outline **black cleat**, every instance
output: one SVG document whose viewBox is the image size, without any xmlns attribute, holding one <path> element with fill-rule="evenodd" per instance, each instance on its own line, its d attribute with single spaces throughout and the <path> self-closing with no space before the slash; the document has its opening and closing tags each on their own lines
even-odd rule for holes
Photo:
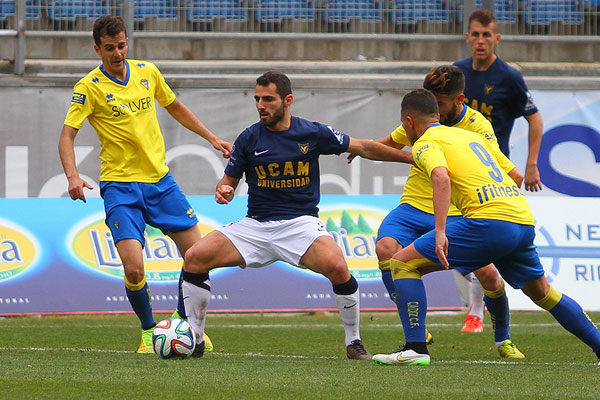
<svg viewBox="0 0 600 400">
<path fill-rule="evenodd" d="M 199 358 L 203 356 L 205 351 L 205 342 L 204 340 L 198 343 L 197 343 L 193 353 L 191 357 L 195 358 Z"/>
<path fill-rule="evenodd" d="M 350 345 L 347 346 L 347 356 L 349 359 L 362 360 L 370 360 L 372 357 L 370 353 L 365 349 L 360 339 L 355 339 L 357 340 L 352 341 Z"/>
</svg>

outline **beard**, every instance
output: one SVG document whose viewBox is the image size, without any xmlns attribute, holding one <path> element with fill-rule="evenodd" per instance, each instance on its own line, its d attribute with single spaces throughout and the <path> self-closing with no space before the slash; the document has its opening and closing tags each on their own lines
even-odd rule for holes
<svg viewBox="0 0 600 400">
<path fill-rule="evenodd" d="M 457 116 L 457 112 L 458 108 L 456 104 L 454 104 L 452 108 L 445 118 L 441 119 L 440 118 L 440 123 L 447 126 L 451 126 L 451 125 L 455 120 Z"/>
<path fill-rule="evenodd" d="M 263 125 L 267 127 L 272 127 L 276 125 L 281 121 L 283 120 L 284 116 L 284 106 L 282 103 L 281 107 L 273 111 L 273 112 L 268 118 L 264 119 L 261 118 L 260 120 Z"/>
</svg>

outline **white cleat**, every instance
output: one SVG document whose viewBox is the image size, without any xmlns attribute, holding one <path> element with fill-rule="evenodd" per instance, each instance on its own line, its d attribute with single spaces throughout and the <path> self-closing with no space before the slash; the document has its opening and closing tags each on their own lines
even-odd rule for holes
<svg viewBox="0 0 600 400">
<path fill-rule="evenodd" d="M 418 353 L 413 350 L 404 350 L 402 351 L 390 354 L 377 354 L 372 357 L 373 361 L 378 364 L 389 365 L 405 364 L 406 365 L 430 365 L 430 356 L 427 354 L 422 354 Z"/>
</svg>

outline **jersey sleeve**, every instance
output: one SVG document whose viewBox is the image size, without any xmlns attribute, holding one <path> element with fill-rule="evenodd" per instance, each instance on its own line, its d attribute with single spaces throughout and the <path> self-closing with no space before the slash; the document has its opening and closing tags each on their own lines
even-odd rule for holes
<svg viewBox="0 0 600 400">
<path fill-rule="evenodd" d="M 161 107 L 166 107 L 170 105 L 175 100 L 176 96 L 175 94 L 166 82 L 163 76 L 159 70 L 156 66 L 152 64 L 153 72 L 155 79 L 156 84 L 155 97 Z"/>
<path fill-rule="evenodd" d="M 319 150 L 320 154 L 340 154 L 347 151 L 349 145 L 350 137 L 347 135 L 330 126 L 319 124 Z"/>
<path fill-rule="evenodd" d="M 396 143 L 409 147 L 413 146 L 412 145 L 409 140 L 405 129 L 403 125 L 399 125 L 391 134 L 392 140 Z"/>
<path fill-rule="evenodd" d="M 92 100 L 87 87 L 81 80 L 74 87 L 71 101 L 69 109 L 65 118 L 64 124 L 78 130 L 82 128 L 84 122 L 87 117 L 92 114 L 94 108 Z"/>
<path fill-rule="evenodd" d="M 226 166 L 225 170 L 225 174 L 234 178 L 241 179 L 246 168 L 248 163 L 247 153 L 246 152 L 246 131 L 244 131 L 238 137 L 235 141 L 233 146 L 233 150 Z"/>
<path fill-rule="evenodd" d="M 425 139 L 423 140 L 417 140 L 412 149 L 413 157 L 417 166 L 422 170 L 426 172 L 429 177 L 433 170 L 438 167 L 443 167 L 448 169 L 448 165 L 442 150 L 434 141 Z"/>
<path fill-rule="evenodd" d="M 516 118 L 523 116 L 528 116 L 538 112 L 538 110 L 528 89 L 521 74 L 517 71 L 513 71 L 511 78 L 512 86 L 511 84 L 512 93 L 510 97 L 513 99 L 513 106 L 511 112 L 513 117 Z"/>
</svg>

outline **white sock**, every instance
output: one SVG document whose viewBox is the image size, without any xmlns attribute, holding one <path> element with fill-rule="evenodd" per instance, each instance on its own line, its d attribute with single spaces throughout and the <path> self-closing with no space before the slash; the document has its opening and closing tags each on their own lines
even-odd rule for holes
<svg viewBox="0 0 600 400">
<path fill-rule="evenodd" d="M 469 314 L 475 316 L 483 322 L 484 316 L 484 308 L 485 304 L 483 299 L 484 297 L 484 293 L 480 283 L 474 274 L 473 274 L 471 283 L 472 297 L 471 310 L 470 308 Z"/>
<path fill-rule="evenodd" d="M 351 342 L 355 340 L 360 340 L 360 305 L 359 288 L 353 294 L 347 295 L 334 294 L 335 298 L 344 327 L 345 331 L 345 343 L 347 347 Z"/>
<path fill-rule="evenodd" d="M 203 340 L 205 325 L 206 312 L 210 297 L 210 290 L 205 289 L 183 280 L 182 288 L 184 304 L 188 320 L 188 322 L 195 332 L 197 340 L 200 342 Z M 204 281 L 210 289 L 210 280 Z"/>
</svg>

